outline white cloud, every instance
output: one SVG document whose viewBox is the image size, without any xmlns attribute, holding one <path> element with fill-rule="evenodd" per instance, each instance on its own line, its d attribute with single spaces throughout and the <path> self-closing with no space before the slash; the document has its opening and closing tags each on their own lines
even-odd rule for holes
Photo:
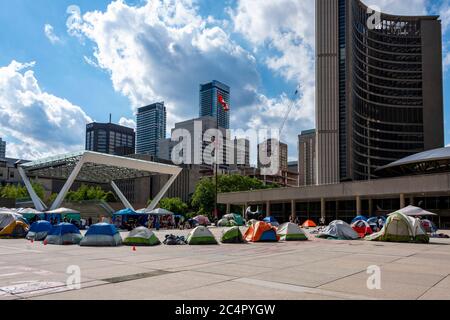
<svg viewBox="0 0 450 320">
<path fill-rule="evenodd" d="M 60 42 L 61 40 L 59 37 L 55 35 L 53 26 L 49 24 L 45 24 L 44 29 L 45 34 L 46 36 L 52 44 L 54 44 Z"/>
<path fill-rule="evenodd" d="M 124 117 L 121 117 L 119 121 L 119 125 L 125 126 L 131 128 L 136 129 L 136 122 L 132 119 L 128 119 Z"/>
<path fill-rule="evenodd" d="M 0 136 L 5 136 L 10 141 L 15 141 L 8 144 L 8 155 L 12 157 L 31 159 L 77 150 L 84 149 L 85 123 L 92 121 L 81 108 L 64 99 L 41 90 L 34 73 L 30 68 L 34 67 L 34 62 L 25 64 L 13 61 L 8 66 L 0 67 Z"/>
</svg>

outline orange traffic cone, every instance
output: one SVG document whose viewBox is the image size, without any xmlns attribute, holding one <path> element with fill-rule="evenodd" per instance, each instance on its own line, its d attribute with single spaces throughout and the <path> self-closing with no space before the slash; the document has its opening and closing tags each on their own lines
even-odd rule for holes
<svg viewBox="0 0 450 320">
<path fill-rule="evenodd" d="M 43 244 L 46 245 L 48 244 L 47 240 L 44 240 Z"/>
<path fill-rule="evenodd" d="M 31 239 L 30 242 L 33 243 L 34 243 L 34 239 Z"/>
<path fill-rule="evenodd" d="M 133 246 L 133 251 L 136 251 L 136 246 Z"/>
</svg>

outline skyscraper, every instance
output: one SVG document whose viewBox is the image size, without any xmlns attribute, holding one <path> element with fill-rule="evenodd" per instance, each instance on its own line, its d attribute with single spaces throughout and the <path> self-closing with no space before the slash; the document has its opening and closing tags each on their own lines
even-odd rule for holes
<svg viewBox="0 0 450 320">
<path fill-rule="evenodd" d="M 136 154 L 146 154 L 156 156 L 158 155 L 158 142 L 162 139 L 166 139 L 166 123 L 167 119 L 166 108 L 163 102 L 159 102 L 138 109 L 137 117 L 136 146 Z"/>
<path fill-rule="evenodd" d="M 134 129 L 111 123 L 91 123 L 86 125 L 86 150 L 87 150 L 121 156 L 133 154 L 135 153 L 135 134 Z"/>
<path fill-rule="evenodd" d="M 299 136 L 298 149 L 298 157 L 299 186 L 315 185 L 315 175 L 316 167 L 315 169 L 316 155 L 316 130 L 310 130 L 302 131 Z"/>
<path fill-rule="evenodd" d="M 0 158 L 6 158 L 6 142 L 2 140 L 1 136 L 0 138 Z"/>
<path fill-rule="evenodd" d="M 288 171 L 288 145 L 273 138 L 271 138 L 259 144 L 257 148 L 258 152 L 258 168 L 267 168 L 271 167 L 272 163 L 264 163 L 260 157 L 261 154 L 266 156 L 268 161 L 272 157 L 274 150 L 278 150 L 278 174 L 280 174 L 284 171 Z M 275 147 L 278 143 L 278 148 Z"/>
<path fill-rule="evenodd" d="M 200 117 L 209 116 L 216 118 L 217 116 L 216 112 L 219 110 L 218 118 L 219 120 L 219 127 L 227 129 L 231 128 L 230 127 L 230 116 L 229 112 L 225 111 L 223 107 L 220 102 L 220 98 L 221 96 L 226 104 L 230 105 L 230 87 L 218 81 L 214 80 L 212 82 L 200 85 L 200 95 L 199 99 L 200 103 L 200 111 L 199 113 Z"/>
<path fill-rule="evenodd" d="M 443 146 L 443 101 L 441 23 L 438 16 L 397 16 L 380 13 L 380 23 L 374 26 L 373 12 L 359 0 L 316 0 L 316 77 L 317 179 L 319 184 L 336 183 L 347 180 L 364 180 L 376 178 L 375 172 L 377 168 L 409 155 Z"/>
</svg>

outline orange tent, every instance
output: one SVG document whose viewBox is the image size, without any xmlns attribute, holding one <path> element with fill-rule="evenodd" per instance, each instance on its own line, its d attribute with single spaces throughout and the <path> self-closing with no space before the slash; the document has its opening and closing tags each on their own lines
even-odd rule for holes
<svg viewBox="0 0 450 320">
<path fill-rule="evenodd" d="M 306 221 L 302 224 L 303 229 L 304 228 L 310 228 L 317 227 L 316 223 L 315 222 L 311 220 L 308 220 Z"/>
<path fill-rule="evenodd" d="M 277 235 L 276 228 L 267 223 L 262 221 L 258 221 L 250 226 L 244 235 L 244 239 L 249 242 L 274 242 L 279 241 L 279 236 Z"/>
</svg>

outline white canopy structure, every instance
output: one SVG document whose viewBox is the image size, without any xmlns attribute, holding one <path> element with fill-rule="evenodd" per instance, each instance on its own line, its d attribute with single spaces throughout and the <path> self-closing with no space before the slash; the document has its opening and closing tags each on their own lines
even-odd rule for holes
<svg viewBox="0 0 450 320">
<path fill-rule="evenodd" d="M 178 176 L 182 170 L 180 167 L 128 157 L 122 157 L 89 151 L 83 151 L 75 153 L 67 154 L 21 164 L 17 165 L 19 173 L 31 197 L 36 209 L 41 211 L 54 210 L 60 207 L 67 193 L 75 181 L 93 183 L 110 184 L 124 205 L 128 208 L 135 210 L 117 186 L 114 181 L 125 179 L 131 179 L 161 174 L 172 176 L 163 187 L 146 210 L 150 211 L 154 209 Z M 29 177 L 57 179 L 62 179 L 66 180 L 65 184 L 55 200 L 49 209 L 33 190 Z"/>
<path fill-rule="evenodd" d="M 157 209 L 152 210 L 146 209 L 142 209 L 137 211 L 138 213 L 142 213 L 152 215 L 156 215 L 160 216 L 167 215 L 174 215 L 174 213 L 165 209 L 159 208 Z"/>
<path fill-rule="evenodd" d="M 78 214 L 81 213 L 76 210 L 71 209 L 67 208 L 59 208 L 54 210 L 48 211 L 45 213 L 52 214 Z"/>
<path fill-rule="evenodd" d="M 437 216 L 437 214 L 433 213 L 430 212 L 418 207 L 412 206 L 411 205 L 409 206 L 404 208 L 396 211 L 397 212 L 404 214 L 407 216 L 417 217 L 422 216 Z"/>
</svg>

